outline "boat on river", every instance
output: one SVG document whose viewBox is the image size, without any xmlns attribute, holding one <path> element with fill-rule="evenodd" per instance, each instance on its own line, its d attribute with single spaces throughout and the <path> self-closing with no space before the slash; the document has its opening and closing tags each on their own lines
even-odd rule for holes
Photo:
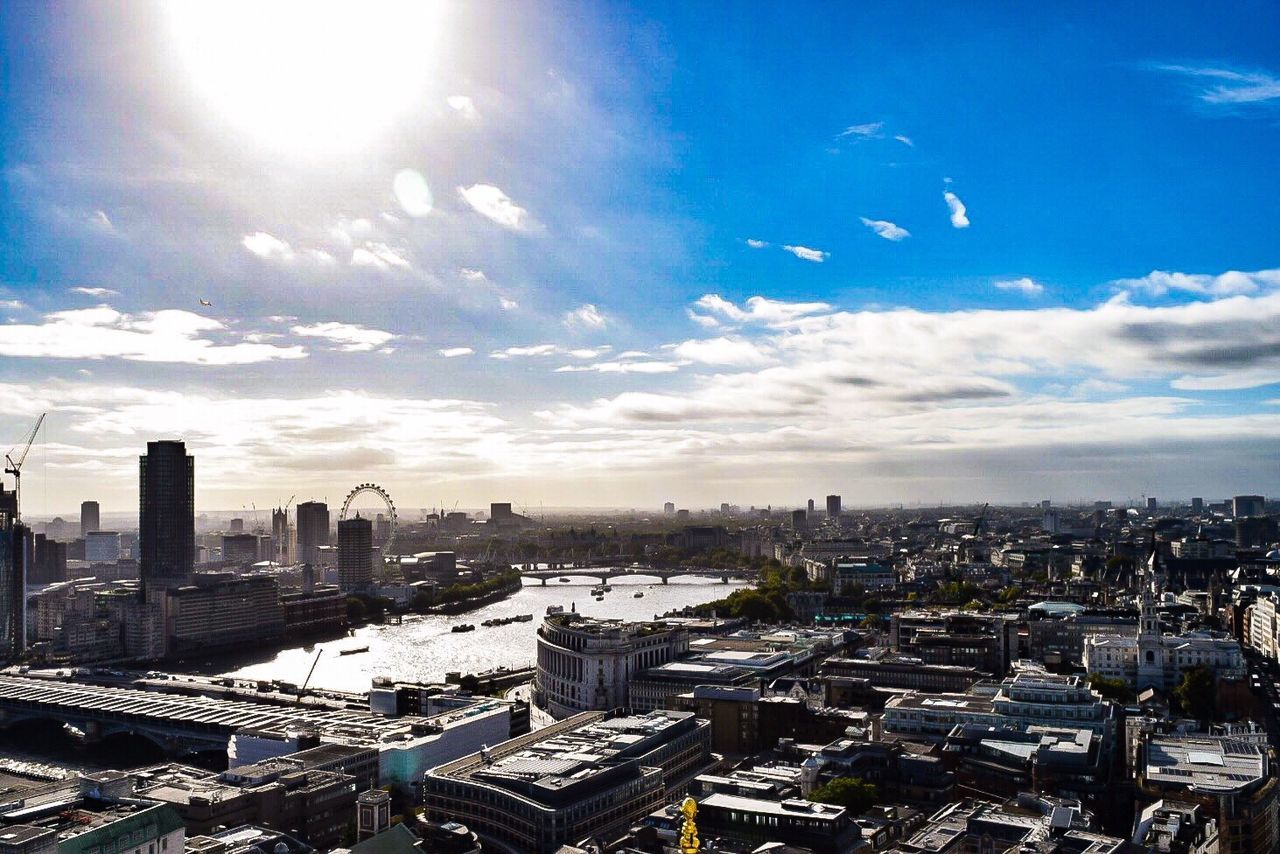
<svg viewBox="0 0 1280 854">
<path fill-rule="evenodd" d="M 451 631 L 455 633 L 474 631 L 476 627 L 472 624 L 459 624 L 452 627 Z"/>
<path fill-rule="evenodd" d="M 338 655 L 343 656 L 360 654 L 369 652 L 369 645 L 359 647 L 340 650 Z"/>
</svg>

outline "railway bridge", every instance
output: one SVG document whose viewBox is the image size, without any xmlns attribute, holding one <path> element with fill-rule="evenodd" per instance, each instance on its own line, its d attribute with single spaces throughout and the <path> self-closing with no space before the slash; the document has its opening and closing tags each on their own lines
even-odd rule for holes
<svg viewBox="0 0 1280 854">
<path fill-rule="evenodd" d="M 362 711 L 269 706 L 243 701 L 160 693 L 132 688 L 123 688 L 0 674 L 0 726 L 6 728 L 25 721 L 46 719 L 69 724 L 84 732 L 87 740 L 94 741 L 121 733 L 147 737 L 171 755 L 226 749 L 231 736 L 241 730 L 283 730 L 289 727 L 347 731 L 352 734 L 377 739 L 393 730 L 404 730 L 405 720 L 387 719 Z"/>
</svg>

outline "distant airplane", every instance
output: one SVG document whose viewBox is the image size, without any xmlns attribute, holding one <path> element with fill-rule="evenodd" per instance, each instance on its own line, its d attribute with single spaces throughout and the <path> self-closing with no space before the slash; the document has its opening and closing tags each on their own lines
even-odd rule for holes
<svg viewBox="0 0 1280 854">
<path fill-rule="evenodd" d="M 206 299 L 200 298 L 199 302 L 201 306 L 212 307 L 212 303 Z"/>
</svg>

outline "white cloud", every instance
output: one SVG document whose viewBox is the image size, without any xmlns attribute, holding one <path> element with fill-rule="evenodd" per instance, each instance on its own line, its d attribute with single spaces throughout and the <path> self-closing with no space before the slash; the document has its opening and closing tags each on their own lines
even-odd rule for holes
<svg viewBox="0 0 1280 854">
<path fill-rule="evenodd" d="M 1260 290 L 1280 287 L 1280 270 L 1264 270 L 1251 272 L 1229 271 L 1215 275 L 1169 272 L 1156 270 L 1143 277 L 1112 281 L 1113 286 L 1127 292 L 1143 292 L 1156 296 L 1162 296 L 1175 291 L 1217 297 L 1255 293 Z"/>
<path fill-rule="evenodd" d="M 761 347 L 747 340 L 723 337 L 687 340 L 674 347 L 673 353 L 680 358 L 692 362 L 713 365 L 739 367 L 749 367 L 767 364 L 774 360 Z"/>
<path fill-rule="evenodd" d="M 909 147 L 914 147 L 914 143 L 912 139 L 905 135 L 899 134 L 894 136 L 895 140 Z"/>
<path fill-rule="evenodd" d="M 356 240 L 363 240 L 373 234 L 373 222 L 366 218 L 354 218 L 342 217 L 329 231 L 331 237 L 347 246 L 353 245 Z"/>
<path fill-rule="evenodd" d="M 1207 103 L 1222 105 L 1235 105 L 1265 102 L 1280 99 L 1280 79 L 1269 73 L 1258 71 L 1244 72 L 1225 68 L 1176 65 L 1160 65 L 1158 69 L 1213 83 L 1198 96 Z"/>
<path fill-rule="evenodd" d="M 411 264 L 401 253 L 393 249 L 384 243 L 376 242 L 366 242 L 363 246 L 354 248 L 350 262 L 351 266 L 363 266 L 386 270 L 393 268 L 404 269 L 411 269 Z"/>
<path fill-rule="evenodd" d="M 741 308 L 717 294 L 706 294 L 695 301 L 695 306 L 710 313 L 720 315 L 724 320 L 735 323 L 759 323 L 769 325 L 784 325 L 807 315 L 820 314 L 831 310 L 832 306 L 826 303 L 816 302 L 804 303 L 780 301 L 754 295 L 745 302 L 745 309 Z"/>
<path fill-rule="evenodd" d="M 93 308 L 62 311 L 44 315 L 41 324 L 12 324 L 0 326 L 0 356 L 72 359 L 92 359 L 117 358 L 131 361 L 183 363 L 197 365 L 238 365 L 306 357 L 305 349 L 296 346 L 286 347 L 242 341 L 223 345 L 208 338 L 210 334 L 230 334 L 226 326 L 218 320 L 190 312 L 172 309 L 136 314 L 126 314 L 104 305 Z"/>
<path fill-rule="evenodd" d="M 757 249 L 768 247 L 768 242 L 752 238 L 748 238 L 745 242 L 750 248 Z"/>
<path fill-rule="evenodd" d="M 469 121 L 473 121 L 477 119 L 479 115 L 472 98 L 465 95 L 453 95 L 446 98 L 447 105 L 458 112 L 461 116 Z"/>
<path fill-rule="evenodd" d="M 20 300 L 14 299 L 0 299 L 0 309 L 11 310 L 19 310 L 24 309 L 28 306 Z"/>
<path fill-rule="evenodd" d="M 321 338 L 338 345 L 336 349 L 346 352 L 368 352 L 382 347 L 399 336 L 392 333 L 358 325 L 332 321 L 315 323 L 308 325 L 295 325 L 290 328 L 290 332 L 296 336 Z"/>
<path fill-rule="evenodd" d="M 568 355 L 578 359 L 594 359 L 612 350 L 612 345 L 602 345 L 597 347 L 580 348 L 576 348 L 568 350 Z"/>
<path fill-rule="evenodd" d="M 892 222 L 884 220 L 873 220 L 866 217 L 860 217 L 862 224 L 870 229 L 878 236 L 884 239 L 897 242 L 911 235 L 908 230 L 899 226 Z"/>
<path fill-rule="evenodd" d="M 417 218 L 426 217 L 433 209 L 433 198 L 426 180 L 419 172 L 413 169 L 402 169 L 393 178 L 393 192 L 402 210 L 410 216 Z"/>
<path fill-rule="evenodd" d="M 593 304 L 588 303 L 564 314 L 563 322 L 567 327 L 579 326 L 592 329 L 604 329 L 609 323 L 608 317 Z"/>
<path fill-rule="evenodd" d="M 944 192 L 943 196 L 950 213 L 950 222 L 954 228 L 961 229 L 969 227 L 970 221 L 966 214 L 966 207 L 956 194 L 948 190 Z"/>
<path fill-rule="evenodd" d="M 294 252 L 288 243 L 266 232 L 260 231 L 243 237 L 241 242 L 245 249 L 259 258 L 281 261 L 291 261 L 294 257 Z"/>
<path fill-rule="evenodd" d="M 476 184 L 469 187 L 458 187 L 458 193 L 474 210 L 501 226 L 516 231 L 526 232 L 534 229 L 537 225 L 527 210 L 514 203 L 502 190 L 494 186 L 485 184 Z"/>
<path fill-rule="evenodd" d="M 316 249 L 306 249 L 303 253 L 308 259 L 323 266 L 330 266 L 336 264 L 336 258 L 330 253 L 324 250 Z"/>
<path fill-rule="evenodd" d="M 714 329 L 720 326 L 720 321 L 713 317 L 697 313 L 690 309 L 686 309 L 686 313 L 688 318 L 703 328 Z"/>
<path fill-rule="evenodd" d="M 499 295 L 498 299 L 500 306 L 504 311 L 508 311 L 516 309 L 519 307 L 518 301 L 505 296 Z"/>
<path fill-rule="evenodd" d="M 819 263 L 821 263 L 828 257 L 830 253 L 820 250 L 798 245 L 784 245 L 782 248 L 786 251 L 803 260 Z"/>
<path fill-rule="evenodd" d="M 459 275 L 468 282 L 479 283 L 488 281 L 486 274 L 481 270 L 469 268 L 463 268 L 459 270 Z"/>
<path fill-rule="evenodd" d="M 1073 397 L 1086 397 L 1100 395 L 1118 394 L 1129 390 L 1128 386 L 1122 383 L 1096 378 L 1089 378 L 1073 385 L 1070 392 Z"/>
<path fill-rule="evenodd" d="M 105 298 L 115 296 L 119 296 L 120 292 L 109 288 L 101 287 L 82 287 L 69 288 L 67 292 L 79 294 L 96 298 Z"/>
<path fill-rule="evenodd" d="M 473 348 L 469 347 L 455 347 L 451 348 L 446 348 L 438 350 L 439 355 L 445 358 L 453 358 L 471 355 L 475 352 Z"/>
<path fill-rule="evenodd" d="M 1019 277 L 1021 278 L 1010 280 L 1000 280 L 993 283 L 995 288 L 1006 291 L 1016 291 L 1028 296 L 1037 296 L 1044 292 L 1044 286 L 1028 277 Z"/>
<path fill-rule="evenodd" d="M 884 125 L 884 122 L 870 122 L 868 123 L 857 124 L 846 127 L 838 136 L 842 137 L 875 138 L 879 136 Z"/>
<path fill-rule="evenodd" d="M 682 363 L 655 360 L 622 362 L 616 361 L 599 362 L 587 365 L 564 365 L 555 369 L 554 373 L 577 373 L 588 372 L 612 374 L 643 374 L 650 375 L 675 373 L 686 362 Z"/>
<path fill-rule="evenodd" d="M 89 224 L 93 227 L 101 231 L 108 233 L 114 233 L 115 229 L 113 224 L 108 216 L 104 211 L 99 209 L 94 211 L 89 218 Z"/>
<path fill-rule="evenodd" d="M 543 344 L 523 346 L 515 346 L 491 352 L 490 357 L 496 359 L 504 360 L 513 357 L 540 357 L 553 355 L 561 351 L 556 344 Z"/>
</svg>

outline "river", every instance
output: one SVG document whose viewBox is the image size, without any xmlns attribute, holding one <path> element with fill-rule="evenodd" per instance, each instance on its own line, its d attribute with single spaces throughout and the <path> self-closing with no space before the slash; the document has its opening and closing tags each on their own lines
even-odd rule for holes
<svg viewBox="0 0 1280 854">
<path fill-rule="evenodd" d="M 722 598 L 746 583 L 691 576 L 674 577 L 665 586 L 652 577 L 636 576 L 611 579 L 612 591 L 597 603 L 589 589 L 599 583 L 595 578 L 567 574 L 568 584 L 549 580 L 545 587 L 536 580 L 526 579 L 522 589 L 507 599 L 458 615 L 407 615 L 401 624 L 371 625 L 356 630 L 353 636 L 286 649 L 265 656 L 236 659 L 234 668 L 220 674 L 245 679 L 276 679 L 302 685 L 319 649 L 321 653 L 310 683 L 313 688 L 357 692 L 367 691 L 374 676 L 419 682 L 442 681 L 448 671 L 475 673 L 503 666 L 510 668 L 532 666 L 536 661 L 535 635 L 549 605 L 561 605 L 568 610 L 572 604 L 585 616 L 647 620 L 667 611 Z M 487 628 L 480 625 L 483 620 L 512 616 L 532 612 L 534 621 Z M 453 633 L 450 627 L 466 622 L 477 626 L 473 632 Z M 369 652 L 341 656 L 339 651 L 366 646 Z"/>
</svg>

